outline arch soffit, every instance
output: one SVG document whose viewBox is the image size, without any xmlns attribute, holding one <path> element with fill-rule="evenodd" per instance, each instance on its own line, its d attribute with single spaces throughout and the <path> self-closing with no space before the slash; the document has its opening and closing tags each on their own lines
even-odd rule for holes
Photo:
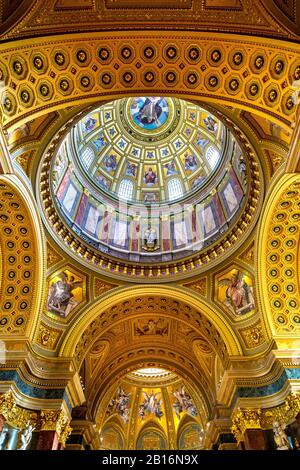
<svg viewBox="0 0 300 470">
<path fill-rule="evenodd" d="M 21 40 L 17 42 L 0 44 L 2 77 L 6 84 L 2 109 L 4 126 L 14 128 L 24 122 L 51 111 L 82 103 L 83 99 L 87 104 L 124 96 L 159 93 L 192 99 L 199 98 L 212 103 L 221 103 L 255 112 L 287 128 L 295 121 L 296 106 L 292 96 L 295 91 L 292 84 L 300 77 L 299 62 L 299 45 L 272 39 L 261 39 L 230 34 L 196 32 L 151 32 L 151 36 L 139 31 L 111 32 L 111 43 L 107 45 L 107 33 L 82 33 Z M 14 76 L 13 88 L 9 83 L 9 76 Z M 25 79 L 29 76 L 35 77 L 31 84 Z"/>
<path fill-rule="evenodd" d="M 2 205 L 1 211 L 4 218 L 3 231 L 0 239 L 3 263 L 4 269 L 0 280 L 1 292 L 6 293 L 3 297 L 1 309 L 1 334 L 9 338 L 14 335 L 33 339 L 39 323 L 44 299 L 44 288 L 46 257 L 45 241 L 41 221 L 31 194 L 16 175 L 0 175 L 0 197 Z"/>
<path fill-rule="evenodd" d="M 300 290 L 299 270 L 298 266 L 299 260 L 299 246 L 300 242 L 298 221 L 300 202 L 300 174 L 284 174 L 273 184 L 265 204 L 261 220 L 258 229 L 256 252 L 257 259 L 261 261 L 257 264 L 256 283 L 259 305 L 262 315 L 264 326 L 268 334 L 280 339 L 298 337 L 300 332 L 299 302 Z"/>
<path fill-rule="evenodd" d="M 236 335 L 233 329 L 216 308 L 214 311 L 207 301 L 200 299 L 198 295 L 186 288 L 156 285 L 150 286 L 142 286 L 119 288 L 107 294 L 89 308 L 69 329 L 60 349 L 59 356 L 66 357 L 72 357 L 75 353 L 76 347 L 85 331 L 99 318 L 103 319 L 101 327 L 101 333 L 104 333 L 107 329 L 111 327 L 112 323 L 108 323 L 105 317 L 105 312 L 125 301 L 129 301 L 136 298 L 153 297 L 158 296 L 182 302 L 203 314 L 207 320 L 209 320 L 219 333 L 226 346 L 229 356 L 237 356 L 242 355 L 242 348 Z"/>
</svg>

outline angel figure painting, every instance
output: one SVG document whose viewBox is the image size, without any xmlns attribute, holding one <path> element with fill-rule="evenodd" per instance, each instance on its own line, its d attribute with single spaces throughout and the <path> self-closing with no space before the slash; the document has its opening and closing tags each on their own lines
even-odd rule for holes
<svg viewBox="0 0 300 470">
<path fill-rule="evenodd" d="M 153 415 L 158 418 L 160 419 L 164 414 L 162 410 L 162 399 L 161 394 L 160 392 L 154 393 L 153 389 L 149 395 L 146 391 L 143 392 L 144 396 L 144 398 L 143 402 L 139 405 L 139 409 L 138 413 L 140 418 L 144 420 L 147 415 Z"/>
<path fill-rule="evenodd" d="M 110 400 L 106 412 L 107 416 L 111 416 L 113 413 L 117 413 L 121 417 L 125 424 L 128 423 L 129 419 L 130 407 L 130 393 L 126 393 L 122 387 L 119 387 L 116 394 L 114 398 Z"/>
<path fill-rule="evenodd" d="M 83 280 L 67 270 L 65 270 L 56 275 L 50 282 L 48 294 L 47 307 L 49 312 L 61 317 L 66 318 L 69 314 L 83 299 Z"/>
<path fill-rule="evenodd" d="M 217 282 L 218 298 L 235 316 L 241 316 L 255 309 L 255 301 L 253 291 L 253 280 L 249 275 L 236 269 L 234 269 L 219 277 Z"/>
<path fill-rule="evenodd" d="M 175 400 L 173 404 L 173 408 L 178 419 L 180 419 L 180 417 L 181 413 L 185 412 L 189 414 L 194 417 L 198 414 L 197 410 L 190 395 L 185 391 L 184 385 L 181 385 L 181 386 L 180 390 L 176 389 L 173 393 Z"/>
</svg>

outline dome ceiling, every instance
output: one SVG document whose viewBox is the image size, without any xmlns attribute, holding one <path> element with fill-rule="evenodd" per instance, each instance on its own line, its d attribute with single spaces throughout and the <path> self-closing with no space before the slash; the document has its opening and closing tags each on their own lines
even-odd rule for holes
<svg viewBox="0 0 300 470">
<path fill-rule="evenodd" d="M 225 124 L 220 113 L 215 114 L 195 104 L 175 98 L 163 97 L 133 97 L 112 101 L 90 111 L 74 124 L 70 122 L 67 133 L 62 129 L 51 144 L 42 161 L 39 174 L 41 189 L 40 195 L 46 222 L 52 233 L 70 247 L 72 255 L 96 269 L 107 270 L 109 275 L 114 275 L 114 269 L 120 276 L 124 271 L 125 277 L 135 276 L 138 270 L 142 277 L 157 275 L 152 263 L 157 263 L 159 272 L 166 263 L 179 263 L 182 259 L 190 265 L 184 271 L 191 269 L 190 258 L 196 267 L 207 264 L 215 249 L 222 257 L 238 238 L 232 235 L 239 223 L 239 239 L 250 223 L 259 197 L 258 191 L 260 174 L 254 152 L 236 127 L 235 131 L 243 139 L 243 145 Z M 170 266 L 165 273 L 177 274 L 178 270 Z"/>
<path fill-rule="evenodd" d="M 167 202 L 181 199 L 189 193 L 205 185 L 220 163 L 224 139 L 224 126 L 200 107 L 182 100 L 162 97 L 141 97 L 112 101 L 82 119 L 76 127 L 73 136 L 75 143 L 76 164 L 83 173 L 82 177 L 94 185 L 99 191 L 103 190 L 125 200 L 147 203 Z"/>
</svg>

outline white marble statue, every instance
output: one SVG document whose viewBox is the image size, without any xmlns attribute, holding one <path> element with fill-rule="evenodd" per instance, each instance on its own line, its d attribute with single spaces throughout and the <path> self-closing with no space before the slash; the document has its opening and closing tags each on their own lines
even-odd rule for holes
<svg viewBox="0 0 300 470">
<path fill-rule="evenodd" d="M 290 450 L 290 444 L 287 436 L 285 432 L 286 425 L 284 424 L 279 423 L 278 421 L 274 421 L 273 424 L 274 439 L 277 446 L 277 450 Z"/>
<path fill-rule="evenodd" d="M 18 450 L 26 450 L 32 438 L 32 434 L 35 428 L 28 422 L 25 429 L 22 432 L 20 436 L 21 445 L 20 446 Z"/>
</svg>

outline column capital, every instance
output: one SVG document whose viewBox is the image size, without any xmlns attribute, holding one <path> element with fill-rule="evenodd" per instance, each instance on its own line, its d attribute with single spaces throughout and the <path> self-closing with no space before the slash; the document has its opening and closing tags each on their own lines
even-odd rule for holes
<svg viewBox="0 0 300 470">
<path fill-rule="evenodd" d="M 72 429 L 69 424 L 70 422 L 69 418 L 66 415 L 63 410 L 41 410 L 40 417 L 40 431 L 55 431 L 57 434 L 59 442 L 64 445 L 68 437 L 71 433 Z"/>
</svg>

